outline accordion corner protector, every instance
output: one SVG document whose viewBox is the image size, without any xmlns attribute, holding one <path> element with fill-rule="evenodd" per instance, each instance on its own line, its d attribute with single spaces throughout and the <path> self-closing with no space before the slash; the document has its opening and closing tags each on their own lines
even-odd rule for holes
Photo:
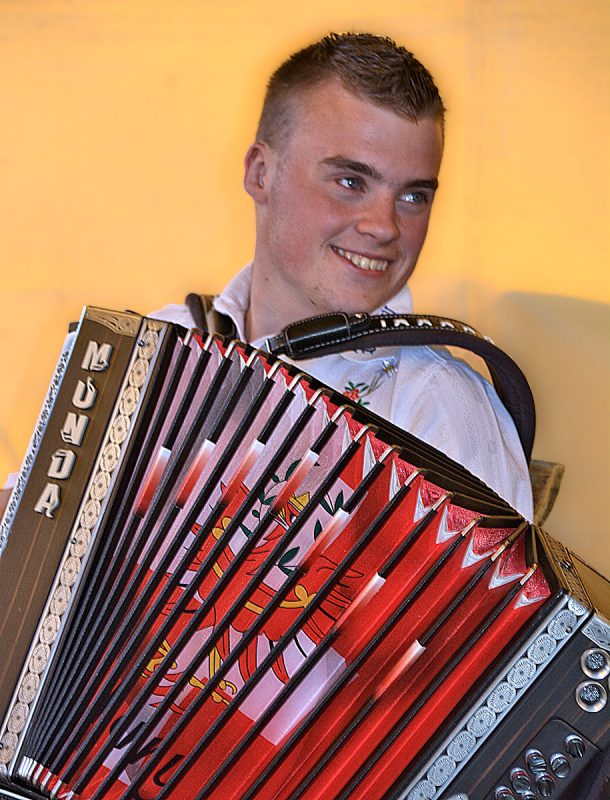
<svg viewBox="0 0 610 800">
<path fill-rule="evenodd" d="M 100 324 L 119 334 L 131 336 L 136 336 L 140 327 L 143 317 L 132 312 L 123 312 L 113 311 L 93 306 L 86 306 L 83 313 L 83 318 Z"/>
</svg>

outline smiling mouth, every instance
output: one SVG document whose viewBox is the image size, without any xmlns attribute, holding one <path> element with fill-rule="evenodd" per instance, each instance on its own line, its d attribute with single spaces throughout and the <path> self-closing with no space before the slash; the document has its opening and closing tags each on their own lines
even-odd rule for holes
<svg viewBox="0 0 610 800">
<path fill-rule="evenodd" d="M 331 246 L 332 250 L 347 260 L 356 267 L 365 271 L 378 272 L 385 272 L 389 266 L 390 261 L 382 259 L 372 259 L 357 253 L 351 252 L 335 246 Z"/>
</svg>

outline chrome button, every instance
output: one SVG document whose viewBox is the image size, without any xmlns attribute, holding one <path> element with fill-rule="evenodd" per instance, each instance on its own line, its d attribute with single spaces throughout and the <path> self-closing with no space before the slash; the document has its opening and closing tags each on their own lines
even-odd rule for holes
<svg viewBox="0 0 610 800">
<path fill-rule="evenodd" d="M 575 759 L 583 757 L 586 749 L 585 742 L 580 736 L 574 735 L 568 735 L 565 740 L 565 747 L 568 754 Z"/>
<path fill-rule="evenodd" d="M 531 749 L 525 752 L 525 761 L 527 766 L 530 770 L 534 774 L 546 771 L 547 769 L 547 763 L 545 758 L 539 750 Z"/>
<path fill-rule="evenodd" d="M 562 778 L 566 778 L 570 772 L 571 766 L 565 755 L 558 753 L 556 753 L 551 756 L 550 761 L 551 768 L 557 777 Z"/>
</svg>

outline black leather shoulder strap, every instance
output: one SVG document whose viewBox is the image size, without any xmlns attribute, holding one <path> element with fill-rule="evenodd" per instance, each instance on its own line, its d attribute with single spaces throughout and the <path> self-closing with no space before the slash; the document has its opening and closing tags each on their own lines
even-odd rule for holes
<svg viewBox="0 0 610 800">
<path fill-rule="evenodd" d="M 268 351 L 276 355 L 285 354 L 296 360 L 368 347 L 397 346 L 451 345 L 468 349 L 484 359 L 499 397 L 513 418 L 526 458 L 530 460 L 535 433 L 535 407 L 529 384 L 517 364 L 488 338 L 464 323 L 453 319 L 427 315 L 403 314 L 371 315 L 364 313 L 348 315 L 340 312 L 309 318 L 289 325 L 279 334 L 267 340 Z M 231 338 L 237 337 L 233 320 L 213 309 L 213 296 L 190 293 L 185 300 L 199 329 Z"/>
<path fill-rule="evenodd" d="M 514 420 L 526 457 L 530 460 L 535 431 L 535 408 L 532 393 L 526 378 L 515 362 L 489 339 L 470 326 L 456 320 L 442 317 L 407 314 L 369 315 L 365 313 L 352 314 L 334 313 L 311 318 L 289 325 L 279 334 L 267 340 L 268 350 L 277 355 L 285 354 L 296 360 L 304 358 L 362 348 L 383 346 L 440 345 L 458 346 L 474 352 L 485 360 L 498 395 Z"/>
</svg>

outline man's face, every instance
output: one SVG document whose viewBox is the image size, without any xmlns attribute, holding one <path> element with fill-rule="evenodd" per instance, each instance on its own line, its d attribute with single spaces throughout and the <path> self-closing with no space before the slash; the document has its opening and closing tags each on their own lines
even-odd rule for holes
<svg viewBox="0 0 610 800">
<path fill-rule="evenodd" d="M 296 98 L 292 131 L 274 150 L 267 145 L 253 145 L 246 159 L 246 187 L 257 202 L 257 244 L 254 263 L 259 285 L 266 284 L 275 310 L 280 313 L 282 303 L 291 320 L 330 311 L 371 311 L 381 306 L 401 288 L 412 273 L 426 235 L 442 154 L 442 135 L 439 121 L 427 118 L 416 123 L 350 93 L 338 81 L 330 81 L 306 91 Z"/>
</svg>

